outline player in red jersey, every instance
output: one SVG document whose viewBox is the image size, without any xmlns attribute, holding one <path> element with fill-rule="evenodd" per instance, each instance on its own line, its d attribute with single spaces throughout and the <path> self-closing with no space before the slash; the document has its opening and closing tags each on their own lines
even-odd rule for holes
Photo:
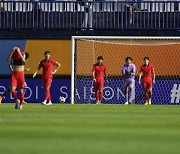
<svg viewBox="0 0 180 154">
<path fill-rule="evenodd" d="M 25 80 L 24 73 L 25 61 L 26 57 L 25 59 L 25 52 L 21 52 L 19 46 L 15 46 L 17 47 L 14 47 L 11 53 L 8 58 L 8 62 L 13 61 L 14 66 L 11 78 L 11 89 L 12 97 L 16 100 L 15 109 L 16 109 L 20 108 L 18 109 L 22 110 L 22 106 L 24 101 L 24 88 L 25 84 L 24 86 Z M 16 88 L 20 89 L 20 102 L 17 96 L 17 94 L 15 90 L 16 90 Z"/>
<path fill-rule="evenodd" d="M 149 64 L 149 57 L 144 57 L 144 66 L 143 64 L 140 69 L 139 82 L 140 85 L 141 81 L 141 77 L 142 79 L 142 86 L 144 91 L 145 105 L 151 105 L 152 93 L 152 89 L 153 85 L 155 82 L 155 73 L 153 65 Z"/>
<path fill-rule="evenodd" d="M 55 74 L 57 72 L 61 65 L 59 65 L 61 64 L 52 59 L 50 59 L 50 51 L 45 51 L 47 52 L 44 52 L 45 59 L 40 61 L 40 63 L 36 72 L 34 73 L 33 77 L 34 79 L 40 69 L 42 68 L 43 70 L 42 79 L 42 83 L 43 87 L 45 90 L 45 98 L 43 102 L 42 103 L 43 105 L 52 105 L 50 91 L 51 84 L 52 82 L 53 74 Z M 56 66 L 58 67 L 53 71 L 53 67 Z M 47 103 L 48 100 L 48 104 Z"/>
<path fill-rule="evenodd" d="M 100 104 L 102 100 L 103 96 L 104 82 L 104 76 L 105 78 L 108 83 L 106 72 L 106 67 L 103 63 L 103 58 L 102 56 L 98 56 L 97 61 L 97 63 L 93 65 L 93 69 L 92 70 L 93 74 L 94 88 L 96 100 L 96 104 Z"/>
<path fill-rule="evenodd" d="M 0 95 L 0 104 L 1 104 L 3 99 L 7 94 L 11 92 L 11 86 L 9 87 L 1 94 Z M 14 65 L 12 60 L 9 64 L 9 67 L 12 73 L 14 70 Z M 24 59 L 28 59 L 29 55 L 26 51 L 25 54 L 26 58 Z M 24 68 L 24 71 L 30 71 L 30 68 Z M 24 87 L 27 87 L 26 81 L 24 84 Z M 23 104 L 27 104 L 28 103 L 24 101 Z M 24 92 L 25 94 L 25 90 L 24 88 Z"/>
</svg>

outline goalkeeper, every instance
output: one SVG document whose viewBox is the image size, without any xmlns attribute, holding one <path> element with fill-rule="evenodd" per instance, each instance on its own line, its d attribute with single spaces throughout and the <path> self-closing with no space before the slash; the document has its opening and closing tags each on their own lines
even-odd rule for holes
<svg viewBox="0 0 180 154">
<path fill-rule="evenodd" d="M 124 86 L 125 100 L 125 105 L 132 104 L 132 90 L 134 86 L 135 82 L 134 78 L 135 79 L 136 66 L 132 63 L 132 58 L 130 57 L 126 57 L 125 62 L 126 60 L 126 65 L 125 63 L 122 67 L 122 73 Z M 129 99 L 128 96 L 128 90 L 129 92 Z"/>
</svg>

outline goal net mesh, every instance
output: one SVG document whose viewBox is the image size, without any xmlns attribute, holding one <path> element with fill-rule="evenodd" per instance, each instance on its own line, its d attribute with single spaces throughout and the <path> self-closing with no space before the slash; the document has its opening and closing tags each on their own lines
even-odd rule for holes
<svg viewBox="0 0 180 154">
<path fill-rule="evenodd" d="M 72 87 L 74 90 L 72 103 L 95 103 L 95 99 L 93 87 L 92 74 L 92 67 L 97 61 L 97 57 L 101 55 L 104 59 L 103 62 L 107 68 L 106 72 L 108 77 L 109 82 L 105 83 L 105 87 L 103 93 L 103 98 L 102 103 L 109 104 L 120 104 L 124 103 L 124 99 L 123 84 L 121 70 L 122 65 L 125 63 L 125 58 L 128 56 L 132 57 L 133 61 L 132 61 L 136 66 L 136 76 L 135 89 L 134 104 L 140 104 L 144 103 L 142 85 L 139 85 L 137 80 L 139 73 L 140 67 L 144 64 L 143 58 L 147 55 L 150 59 L 150 63 L 154 66 L 156 75 L 156 82 L 153 86 L 153 98 L 152 100 L 153 104 L 180 104 L 180 83 L 179 79 L 180 73 L 180 40 L 176 39 L 123 39 L 103 38 L 99 39 L 85 38 L 74 38 L 74 66 L 73 71 L 74 81 Z"/>
</svg>

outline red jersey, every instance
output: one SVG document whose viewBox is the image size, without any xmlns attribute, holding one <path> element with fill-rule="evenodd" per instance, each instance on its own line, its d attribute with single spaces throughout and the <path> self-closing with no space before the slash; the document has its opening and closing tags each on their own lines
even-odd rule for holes
<svg viewBox="0 0 180 154">
<path fill-rule="evenodd" d="M 21 60 L 20 54 L 16 51 L 14 53 L 13 51 L 12 58 L 13 60 L 18 61 L 16 60 Z M 25 58 L 25 52 L 23 52 L 21 51 L 22 56 Z"/>
<path fill-rule="evenodd" d="M 143 81 L 148 81 L 152 82 L 152 76 L 154 72 L 154 68 L 153 65 L 149 64 L 148 66 L 144 65 L 141 66 L 140 72 L 144 73 L 143 74 Z"/>
<path fill-rule="evenodd" d="M 95 78 L 97 82 L 103 81 L 104 79 L 104 75 L 106 70 L 106 66 L 104 64 L 100 65 L 98 65 L 97 63 L 93 65 L 93 67 L 92 71 L 95 72 Z"/>
<path fill-rule="evenodd" d="M 39 65 L 39 69 L 42 68 L 43 70 L 43 77 L 47 78 L 52 77 L 53 68 L 54 66 L 58 66 L 60 64 L 54 60 L 50 59 L 51 60 L 47 60 L 43 59 L 45 60 L 41 60 Z"/>
</svg>

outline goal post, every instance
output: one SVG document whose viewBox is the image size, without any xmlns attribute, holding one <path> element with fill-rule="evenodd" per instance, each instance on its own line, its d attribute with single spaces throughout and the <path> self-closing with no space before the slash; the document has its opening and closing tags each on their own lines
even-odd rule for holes
<svg viewBox="0 0 180 154">
<path fill-rule="evenodd" d="M 95 103 L 95 98 L 93 89 L 92 72 L 92 67 L 96 62 L 97 56 L 102 55 L 104 58 L 104 62 L 107 68 L 107 74 L 109 81 L 108 83 L 105 83 L 104 92 L 103 103 L 108 104 L 124 104 L 124 99 L 123 84 L 121 72 L 121 67 L 125 62 L 125 58 L 128 56 L 132 57 L 133 62 L 136 66 L 136 74 L 134 95 L 134 102 L 137 104 L 144 104 L 142 85 L 138 84 L 137 80 L 139 73 L 140 67 L 144 64 L 143 59 L 146 55 L 150 58 L 150 62 L 155 68 L 156 78 L 156 82 L 153 86 L 153 104 L 180 104 L 180 83 L 179 79 L 180 75 L 180 68 L 179 70 L 180 62 L 180 37 L 121 37 L 99 36 L 72 36 L 72 63 L 71 86 L 71 104 L 91 104 Z"/>
</svg>

